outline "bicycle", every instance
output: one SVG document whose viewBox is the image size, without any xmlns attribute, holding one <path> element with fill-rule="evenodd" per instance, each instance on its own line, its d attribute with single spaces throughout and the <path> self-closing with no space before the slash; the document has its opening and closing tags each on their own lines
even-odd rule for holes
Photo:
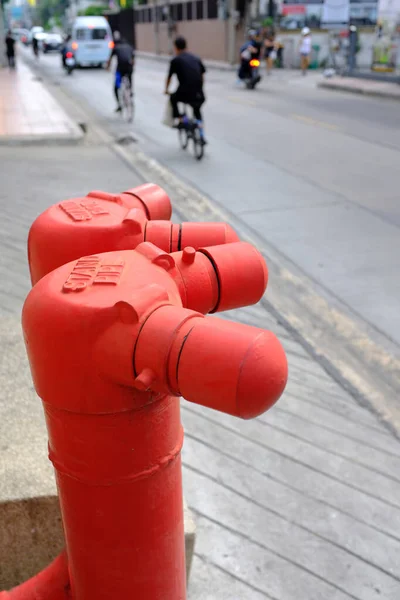
<svg viewBox="0 0 400 600">
<path fill-rule="evenodd" d="M 134 113 L 134 109 L 133 94 L 132 89 L 128 75 L 124 75 L 121 81 L 121 85 L 119 90 L 122 112 L 121 110 L 122 117 L 123 115 L 130 124 L 133 120 Z"/>
<path fill-rule="evenodd" d="M 195 118 L 188 118 L 185 109 L 184 114 L 184 120 L 179 124 L 178 129 L 179 142 L 182 149 L 186 150 L 189 144 L 189 140 L 193 140 L 194 154 L 196 159 L 201 160 L 204 155 L 204 141 L 200 133 L 200 129 Z"/>
</svg>

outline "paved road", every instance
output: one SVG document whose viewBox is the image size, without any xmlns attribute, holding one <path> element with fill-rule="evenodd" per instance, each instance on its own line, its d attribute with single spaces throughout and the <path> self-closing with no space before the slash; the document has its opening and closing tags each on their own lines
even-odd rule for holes
<svg viewBox="0 0 400 600">
<path fill-rule="evenodd" d="M 207 77 L 207 104 L 206 111 L 209 145 L 206 159 L 200 165 L 179 150 L 175 134 L 160 124 L 165 99 L 161 94 L 166 66 L 142 59 L 139 63 L 136 78 L 137 106 L 134 132 L 144 149 L 242 220 L 309 276 L 322 293 L 367 324 L 372 335 L 382 333 L 385 339 L 400 343 L 400 279 L 398 275 L 400 264 L 400 205 L 398 201 L 400 132 L 399 103 L 366 98 L 315 89 L 315 75 L 303 79 L 296 73 L 276 73 L 253 93 L 235 87 L 232 73 L 213 71 Z M 114 106 L 111 91 L 111 75 L 99 70 L 78 71 L 69 79 L 60 72 L 58 56 L 41 58 L 47 73 L 89 103 L 106 125 L 120 132 L 122 126 L 112 114 Z"/>
</svg>

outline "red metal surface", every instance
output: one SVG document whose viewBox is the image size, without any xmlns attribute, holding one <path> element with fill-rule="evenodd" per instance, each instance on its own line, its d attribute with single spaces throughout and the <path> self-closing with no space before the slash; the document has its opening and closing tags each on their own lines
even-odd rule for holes
<svg viewBox="0 0 400 600">
<path fill-rule="evenodd" d="M 170 219 L 172 212 L 171 202 L 165 191 L 160 187 L 151 183 L 146 183 L 126 191 L 120 194 L 114 194 L 98 191 L 89 192 L 88 197 L 114 202 L 129 209 L 137 208 L 143 211 L 148 220 L 163 219 Z"/>
<path fill-rule="evenodd" d="M 193 223 L 173 224 L 167 220 L 172 213 L 169 198 L 161 188 L 152 184 L 148 184 L 120 194 L 111 194 L 99 191 L 92 192 L 86 197 L 67 200 L 49 208 L 36 219 L 30 230 L 28 241 L 28 258 L 33 285 L 46 274 L 58 267 L 82 256 L 116 250 L 133 249 L 144 241 L 150 241 L 166 252 L 178 251 L 189 245 L 196 248 L 238 241 L 238 237 L 231 227 L 223 223 Z"/>
<path fill-rule="evenodd" d="M 8 592 L 0 592 L 0 600 L 71 600 L 68 566 L 65 552 L 59 556 L 44 570 L 26 582 Z"/>
<path fill-rule="evenodd" d="M 23 309 L 23 329 L 36 391 L 43 401 L 49 437 L 49 454 L 55 468 L 66 540 L 72 599 L 77 600 L 100 600 L 136 598 L 151 600 L 182 600 L 186 599 L 180 452 L 183 436 L 179 412 L 179 394 L 191 401 L 244 418 L 256 416 L 271 406 L 283 391 L 287 377 L 286 358 L 278 340 L 270 332 L 209 317 L 200 313 L 256 302 L 261 297 L 267 281 L 265 264 L 260 254 L 243 242 L 194 252 L 192 248 L 170 255 L 146 241 L 133 251 L 112 252 L 86 257 L 62 266 L 39 281 L 29 294 Z M 37 598 L 28 592 L 27 600 Z"/>
</svg>

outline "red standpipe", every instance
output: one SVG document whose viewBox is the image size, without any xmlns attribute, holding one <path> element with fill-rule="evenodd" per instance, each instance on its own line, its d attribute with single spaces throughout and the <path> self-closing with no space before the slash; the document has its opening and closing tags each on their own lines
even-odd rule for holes
<svg viewBox="0 0 400 600">
<path fill-rule="evenodd" d="M 136 598 L 151 600 L 182 600 L 186 599 L 183 516 L 180 452 L 183 439 L 178 397 L 243 418 L 253 418 L 271 407 L 284 390 L 287 378 L 287 360 L 280 344 L 272 332 L 201 315 L 256 302 L 261 298 L 267 284 L 267 271 L 261 255 L 247 243 L 167 254 L 146 241 L 134 251 L 111 252 L 79 259 L 48 274 L 30 292 L 23 308 L 23 330 L 36 391 L 43 401 L 49 437 L 49 454 L 55 468 L 65 535 L 69 570 L 69 585 L 65 585 L 65 570 L 60 570 L 52 591 L 42 596 L 47 600 L 102 600 Z M 37 600 L 32 579 L 24 596 L 13 590 L 11 600 Z"/>
<path fill-rule="evenodd" d="M 167 194 L 155 184 L 147 184 L 121 194 L 109 194 L 97 191 L 91 192 L 87 197 L 68 200 L 50 207 L 37 218 L 30 229 L 28 240 L 28 257 L 32 283 L 34 284 L 45 275 L 56 268 L 80 257 L 107 251 L 133 249 L 139 244 L 145 241 L 152 242 L 167 253 L 181 250 L 188 245 L 195 249 L 238 241 L 238 237 L 229 225 L 222 223 L 192 223 L 174 224 L 169 221 L 171 214 L 171 206 Z"/>
</svg>

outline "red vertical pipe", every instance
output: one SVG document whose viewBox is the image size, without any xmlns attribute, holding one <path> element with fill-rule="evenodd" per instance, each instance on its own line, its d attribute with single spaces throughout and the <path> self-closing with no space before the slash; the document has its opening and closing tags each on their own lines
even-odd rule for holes
<svg viewBox="0 0 400 600">
<path fill-rule="evenodd" d="M 49 437 L 49 454 L 55 468 L 68 552 L 73 600 L 100 600 L 138 598 L 149 600 L 182 600 L 186 598 L 185 583 L 184 540 L 180 452 L 183 436 L 179 413 L 179 398 L 163 396 L 158 400 L 134 410 L 102 415 L 82 415 L 46 406 L 45 411 Z M 137 396 L 146 397 L 138 391 Z"/>
<path fill-rule="evenodd" d="M 287 376 L 287 362 L 283 351 L 273 334 L 251 327 L 209 319 L 190 309 L 195 307 L 205 313 L 256 302 L 265 290 L 267 275 L 262 257 L 248 244 L 230 244 L 221 249 L 208 248 L 196 253 L 193 247 L 171 256 L 146 241 L 134 251 L 113 252 L 83 258 L 63 266 L 41 279 L 29 293 L 23 309 L 23 329 L 36 391 L 43 401 L 49 436 L 49 454 L 55 468 L 66 540 L 72 600 L 186 600 L 185 561 L 180 453 L 183 439 L 178 396 L 181 392 L 188 400 L 247 419 L 268 409 L 283 391 Z M 52 595 L 36 596 L 28 586 L 28 594 L 15 600 L 64 600 Z"/>
<path fill-rule="evenodd" d="M 23 310 L 23 326 L 35 387 L 43 402 L 49 437 L 49 455 L 55 468 L 66 541 L 73 600 L 186 600 L 185 560 L 180 453 L 183 437 L 179 408 L 179 399 L 164 392 L 145 392 L 134 388 L 133 358 L 135 341 L 142 316 L 162 302 L 180 302 L 175 283 L 165 269 L 152 264 L 148 258 L 132 250 L 80 260 L 64 266 L 41 279 L 30 292 Z"/>
</svg>

